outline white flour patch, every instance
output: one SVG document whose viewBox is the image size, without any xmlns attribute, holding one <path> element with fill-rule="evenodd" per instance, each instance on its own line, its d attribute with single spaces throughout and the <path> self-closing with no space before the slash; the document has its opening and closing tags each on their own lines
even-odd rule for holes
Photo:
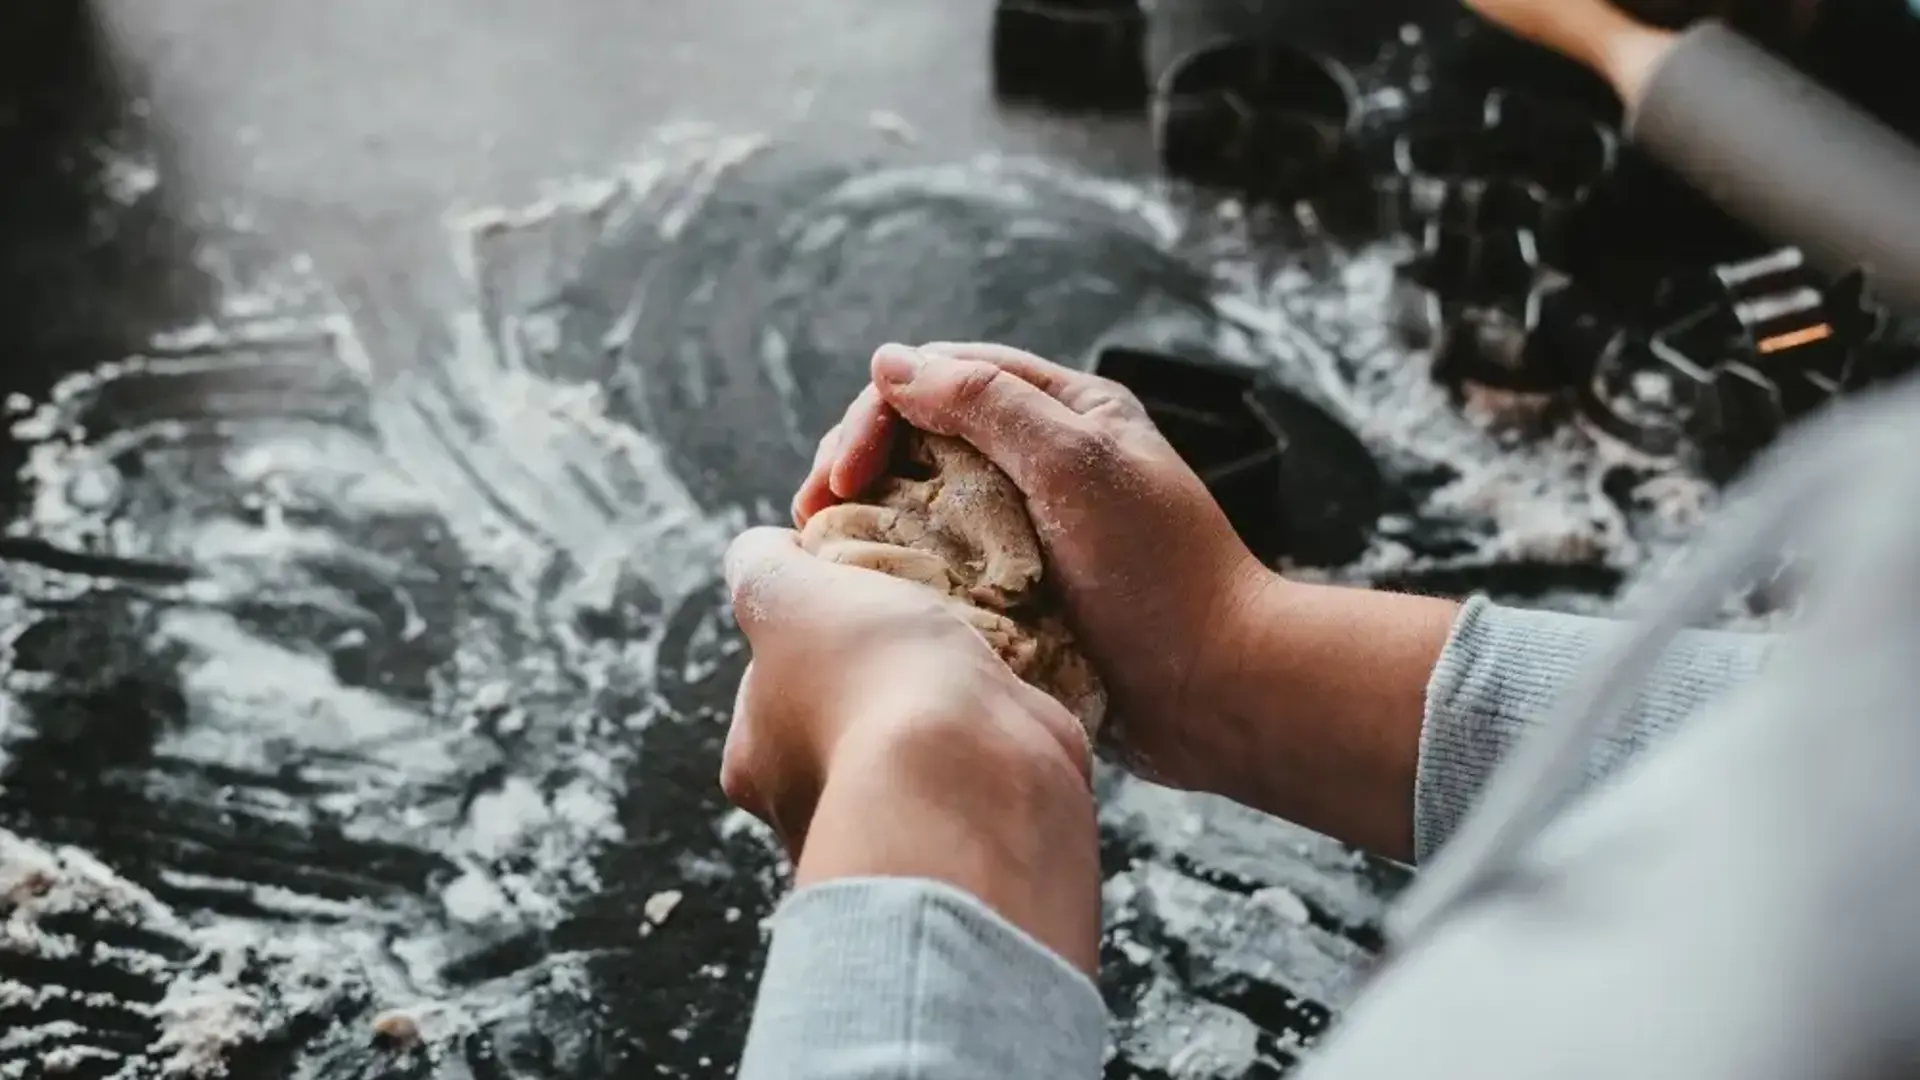
<svg viewBox="0 0 1920 1080">
<path fill-rule="evenodd" d="M 156 983 L 156 1006 L 111 1001 L 157 1026 L 146 1049 L 123 1063 L 182 1078 L 223 1075 L 234 1054 L 275 1036 L 297 1017 L 358 1009 L 361 998 L 444 1000 L 422 1037 L 439 1042 L 514 1012 L 520 993 L 444 983 L 446 966 L 502 935 L 552 927 L 603 886 L 593 860 L 625 835 L 617 809 L 633 762 L 634 715 L 603 716 L 602 696 L 651 683 L 665 615 L 711 583 L 738 517 L 717 518 L 699 507 L 650 439 L 607 414 L 593 387 L 562 384 L 507 364 L 481 335 L 459 335 L 433 375 L 393 376 L 340 312 L 313 308 L 326 289 L 289 283 L 277 292 L 229 298 L 216 317 L 157 336 L 146 353 L 66 377 L 43 401 L 9 400 L 13 437 L 27 447 L 28 509 L 7 533 L 86 555 L 92 573 L 7 563 L 9 637 L 97 633 L 50 603 L 103 604 L 121 652 L 97 663 L 177 688 L 177 718 L 153 731 L 150 750 L 174 764 L 125 796 L 153 803 L 141 827 L 181 860 L 156 871 L 167 889 L 259 913 L 188 922 L 75 849 L 60 855 L 0 832 L 0 881 L 33 896 L 9 906 L 8 937 L 79 966 L 134 964 Z M 176 954 L 118 958 L 39 929 L 31 916 L 83 888 L 109 888 L 180 945 Z M 25 670 L 10 651 L 0 701 L 0 755 L 41 734 L 37 715 L 70 684 Z M 39 1026 L 28 1058 L 0 1051 L 0 1076 L 123 1053 L 88 1047 L 88 1033 Z M 636 593 L 659 607 L 620 637 L 580 633 L 583 618 L 626 606 Z M 42 1001 L 69 991 L 0 979 L 0 999 Z M 204 839 L 193 832 L 206 812 L 242 831 Z M 550 966 L 529 978 L 567 976 L 575 996 L 587 993 L 578 967 Z M 315 835 L 344 850 L 337 865 L 304 850 Z M 114 914 L 99 897 L 76 916 L 98 920 Z"/>
</svg>

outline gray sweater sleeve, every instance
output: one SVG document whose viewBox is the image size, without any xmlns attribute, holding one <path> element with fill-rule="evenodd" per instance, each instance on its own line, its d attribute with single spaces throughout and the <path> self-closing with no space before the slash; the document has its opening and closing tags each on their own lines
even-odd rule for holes
<svg viewBox="0 0 1920 1080">
<path fill-rule="evenodd" d="M 1102 1070 L 1106 1028 L 1105 1006 L 1093 982 L 973 898 L 934 882 L 900 879 L 852 879 L 808 887 L 790 896 L 776 916 L 770 953 L 738 1078 L 742 1080 L 999 1080 L 1014 1076 L 1091 1080 Z"/>
<path fill-rule="evenodd" d="M 1415 791 L 1415 859 L 1426 860 L 1452 835 L 1493 770 L 1524 735 L 1544 719 L 1562 690 L 1618 624 L 1607 620 L 1503 607 L 1475 597 L 1462 610 L 1429 683 Z M 1774 638 L 1765 634 L 1702 630 L 1685 633 L 1674 644 L 1616 732 L 1592 749 L 1586 770 L 1589 783 L 1603 779 L 1714 698 L 1759 673 Z"/>
</svg>

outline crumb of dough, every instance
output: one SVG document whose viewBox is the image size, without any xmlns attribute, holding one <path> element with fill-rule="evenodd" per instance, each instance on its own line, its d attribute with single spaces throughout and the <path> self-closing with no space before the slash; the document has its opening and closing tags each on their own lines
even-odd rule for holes
<svg viewBox="0 0 1920 1080">
<path fill-rule="evenodd" d="M 1019 490 L 1003 472 L 962 440 L 913 431 L 903 440 L 897 468 L 860 502 L 842 504 L 815 514 L 801 534 L 802 547 L 824 559 L 883 572 L 935 589 L 952 599 L 969 622 L 1022 679 L 1054 696 L 1078 718 L 1091 739 L 1105 719 L 1107 701 L 1103 685 L 1079 649 L 1050 591 L 1044 588 L 1045 566 L 1043 551 Z"/>
<path fill-rule="evenodd" d="M 405 1049 L 416 1046 L 422 1041 L 422 1034 L 418 1020 L 408 1011 L 395 1009 L 380 1013 L 372 1020 L 372 1029 L 376 1037 L 389 1046 Z"/>
</svg>

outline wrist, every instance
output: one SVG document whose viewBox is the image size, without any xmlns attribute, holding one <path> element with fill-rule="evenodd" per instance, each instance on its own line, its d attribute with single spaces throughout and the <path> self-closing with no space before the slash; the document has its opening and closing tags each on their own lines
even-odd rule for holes
<svg viewBox="0 0 1920 1080">
<path fill-rule="evenodd" d="M 988 676 L 950 681 L 951 669 L 917 678 L 907 674 L 890 682 L 891 693 L 868 681 L 859 695 L 846 695 L 850 703 L 836 739 L 822 752 L 823 776 L 856 766 L 855 762 L 905 761 L 950 754 L 957 759 L 978 760 L 991 758 L 1024 770 L 1064 763 L 1083 791 L 1091 785 L 1092 749 L 1079 722 L 1044 694 L 1020 683 L 994 659 Z M 953 782 L 968 782 L 969 776 L 954 775 Z"/>
<path fill-rule="evenodd" d="M 1265 739 L 1268 727 L 1291 694 L 1288 684 L 1289 656 L 1295 647 L 1289 639 L 1305 629 L 1287 626 L 1299 585 L 1252 559 L 1250 565 L 1237 568 L 1215 609 L 1212 633 L 1202 653 L 1209 661 L 1196 680 L 1192 713 L 1202 719 L 1194 726 L 1200 742 L 1197 774 L 1189 786 L 1238 799 L 1250 787 L 1259 786 L 1263 766 L 1247 758 L 1252 745 Z"/>
<path fill-rule="evenodd" d="M 962 889 L 1084 971 L 1096 967 L 1099 926 L 1098 838 L 1091 792 L 1083 769 L 1014 693 L 965 708 L 884 719 L 856 726 L 835 749 L 796 869 L 798 885 L 861 877 L 902 877 L 937 881 Z"/>
<path fill-rule="evenodd" d="M 1458 604 L 1450 600 L 1289 581 L 1276 574 L 1251 589 L 1237 619 L 1238 644 L 1223 648 L 1229 662 L 1218 683 L 1217 706 L 1223 747 L 1217 792 L 1244 804 L 1393 857 L 1407 857 L 1411 848 L 1412 806 L 1427 683 L 1450 634 Z"/>
</svg>

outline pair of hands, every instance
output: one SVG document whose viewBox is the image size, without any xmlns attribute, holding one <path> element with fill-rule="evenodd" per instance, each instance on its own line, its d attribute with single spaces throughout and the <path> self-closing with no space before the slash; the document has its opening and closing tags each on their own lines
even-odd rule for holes
<svg viewBox="0 0 1920 1080">
<path fill-rule="evenodd" d="M 1021 351 L 996 345 L 884 346 L 873 358 L 872 382 L 824 439 L 792 506 L 796 523 L 867 488 L 887 465 L 892 434 L 902 424 L 965 439 L 1005 471 L 1023 493 L 1080 645 L 1106 681 L 1110 698 L 1109 741 L 1119 760 L 1152 781 L 1221 795 L 1396 858 L 1411 852 L 1413 792 L 1426 688 L 1459 607 L 1452 601 L 1292 582 L 1267 569 L 1246 549 L 1214 500 L 1124 387 Z M 1088 751 L 1067 710 L 1017 679 L 946 605 L 922 587 L 806 556 L 792 531 L 765 528 L 742 536 L 727 562 L 736 616 L 753 650 L 723 764 L 722 786 L 736 803 L 772 824 L 800 859 L 804 880 L 819 806 L 846 762 L 937 747 L 993 760 L 998 782 L 1071 779 L 1085 804 Z M 964 770 L 949 769 L 934 779 L 949 786 L 971 782 Z"/>
<path fill-rule="evenodd" d="M 1177 786 L 1204 787 L 1217 762 L 1208 743 L 1209 689 L 1221 686 L 1244 637 L 1237 625 L 1279 580 L 1248 552 L 1204 486 L 1156 429 L 1132 393 L 1110 381 L 1001 345 L 884 346 L 873 358 L 873 381 L 825 438 L 792 507 L 796 524 L 873 484 L 888 461 L 892 433 L 902 423 L 967 440 L 1007 473 L 1024 494 L 1080 642 L 1110 685 L 1117 750 L 1138 771 Z M 737 620 L 753 649 L 723 767 L 723 786 L 734 801 L 765 818 L 797 850 L 837 750 L 848 740 L 897 739 L 940 726 L 949 715 L 978 713 L 984 696 L 1015 703 L 1036 736 L 1025 749 L 1059 754 L 1084 778 L 1089 768 L 1076 723 L 1063 707 L 1018 680 L 967 625 L 922 587 L 806 556 L 789 530 L 759 529 L 743 535 L 729 554 L 728 574 Z"/>
<path fill-rule="evenodd" d="M 912 876 L 945 881 L 971 893 L 1087 971 L 1097 956 L 1098 866 L 1087 746 L 1076 719 L 1054 699 L 1022 682 L 937 595 L 921 586 L 809 556 L 789 529 L 755 529 L 735 541 L 725 566 L 736 618 L 752 649 L 723 759 L 721 783 L 730 800 L 769 823 L 796 858 L 799 883 L 860 876 Z M 823 440 L 792 508 L 796 524 L 873 484 L 889 460 L 891 438 L 901 423 L 968 440 L 1008 474 L 1024 495 L 1081 645 L 1108 683 L 1112 730 L 1123 757 L 1158 780 L 1205 788 L 1223 757 L 1212 692 L 1229 682 L 1242 622 L 1279 579 L 1253 558 L 1203 485 L 1156 429 L 1137 400 L 1118 384 L 998 345 L 884 346 L 872 359 L 873 382 Z"/>
</svg>

